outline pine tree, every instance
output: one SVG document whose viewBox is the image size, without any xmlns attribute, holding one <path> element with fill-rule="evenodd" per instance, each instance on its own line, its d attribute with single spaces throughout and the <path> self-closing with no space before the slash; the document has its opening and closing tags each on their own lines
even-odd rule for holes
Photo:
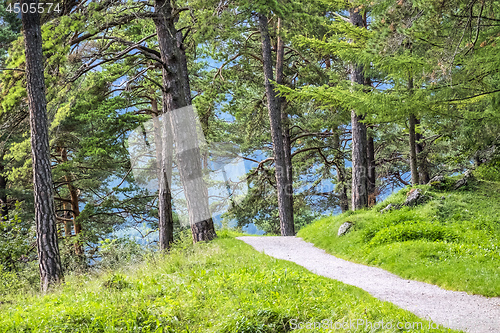
<svg viewBox="0 0 500 333">
<path fill-rule="evenodd" d="M 172 133 L 177 152 L 178 165 L 188 206 L 190 224 L 194 242 L 212 240 L 216 235 L 208 204 L 208 194 L 202 178 L 196 175 L 201 175 L 202 168 L 200 150 L 199 146 L 191 147 L 191 143 L 196 133 L 196 128 L 190 116 L 183 116 L 179 110 L 191 106 L 191 93 L 187 68 L 187 61 L 183 44 L 183 34 L 175 28 L 175 23 L 178 19 L 176 9 L 168 0 L 156 0 L 154 21 L 157 31 L 160 52 L 163 65 L 162 73 L 163 87 L 163 114 L 167 115 L 171 123 Z"/>
<path fill-rule="evenodd" d="M 40 19 L 38 12 L 32 13 L 22 13 L 23 32 L 25 41 L 27 91 L 29 103 L 31 132 L 31 143 L 33 163 L 33 177 L 35 201 L 35 217 L 37 236 L 37 245 L 42 291 L 47 292 L 49 287 L 62 281 L 63 275 L 57 239 L 51 167 L 49 156 L 49 145 L 44 76 L 42 49 L 42 41 Z M 37 0 L 29 0 L 22 3 L 39 5 Z"/>
</svg>

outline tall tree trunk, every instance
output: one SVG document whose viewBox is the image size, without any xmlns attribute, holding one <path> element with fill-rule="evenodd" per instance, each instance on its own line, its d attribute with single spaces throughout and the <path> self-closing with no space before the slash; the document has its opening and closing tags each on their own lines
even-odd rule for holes
<svg viewBox="0 0 500 333">
<path fill-rule="evenodd" d="M 64 237 L 67 239 L 65 240 L 69 240 L 72 235 L 71 226 L 71 224 L 69 220 L 71 215 L 69 211 L 71 210 L 71 206 L 68 202 L 64 202 L 62 203 L 64 212 L 63 215 L 64 221 L 63 219 L 64 227 Z"/>
<path fill-rule="evenodd" d="M 293 214 L 290 200 L 287 200 L 287 194 L 289 191 L 287 188 L 288 181 L 287 176 L 287 166 L 285 161 L 284 144 L 284 138 L 282 124 L 282 118 L 280 104 L 270 80 L 273 80 L 273 64 L 271 52 L 271 44 L 268 27 L 267 19 L 266 15 L 258 14 L 259 22 L 259 29 L 261 34 L 263 61 L 263 66 L 265 81 L 265 85 L 270 123 L 271 127 L 271 133 L 273 145 L 274 161 L 276 169 L 276 177 L 278 201 L 278 208 L 280 220 L 280 228 L 282 236 L 293 236 L 295 233 L 293 219 Z"/>
<path fill-rule="evenodd" d="M 53 186 L 49 150 L 48 123 L 46 109 L 45 87 L 42 50 L 42 41 L 40 19 L 38 12 L 33 13 L 22 13 L 22 23 L 25 42 L 26 72 L 27 92 L 30 116 L 31 142 L 33 171 L 36 237 L 42 291 L 46 292 L 51 285 L 61 282 L 63 278 L 63 274 L 60 257 L 57 238 L 56 219 L 53 192 Z M 32 3 L 38 9 L 38 0 L 23 0 L 29 7 Z"/>
<path fill-rule="evenodd" d="M 6 177 L 3 176 L 4 166 L 1 161 L 2 158 L 0 156 L 0 221 L 8 219 L 9 208 L 7 204 L 7 191 L 6 193 L 7 185 L 7 181 Z"/>
<path fill-rule="evenodd" d="M 412 112 L 409 116 L 409 136 L 410 160 L 411 176 L 411 180 L 412 186 L 419 185 L 419 177 L 417 165 L 417 158 L 416 143 L 415 139 L 416 139 L 415 131 L 416 119 L 415 115 Z M 413 86 L 413 77 L 409 77 L 408 86 L 409 94 L 412 94 Z"/>
<path fill-rule="evenodd" d="M 171 192 L 170 188 L 171 180 L 172 161 L 173 143 L 170 136 L 166 131 L 170 125 L 168 118 L 164 115 L 161 122 L 156 116 L 153 116 L 153 121 L 155 140 L 155 144 L 157 165 L 158 191 L 159 200 L 158 204 L 159 214 L 159 246 L 160 250 L 168 250 L 173 242 L 173 223 L 172 200 Z M 155 115 L 159 115 L 156 97 L 151 100 L 152 106 L 152 110 Z"/>
<path fill-rule="evenodd" d="M 415 138 L 415 117 L 412 113 L 409 116 L 409 139 L 410 157 L 411 179 L 412 186 L 420 184 L 419 183 L 419 177 L 417 165 L 417 158 Z"/>
<path fill-rule="evenodd" d="M 368 206 L 368 188 L 367 165 L 367 160 L 366 151 L 367 153 L 366 129 L 365 125 L 361 122 L 364 117 L 360 115 L 356 115 L 356 111 L 352 109 L 351 114 L 352 136 L 352 210 L 357 210 Z"/>
<path fill-rule="evenodd" d="M 423 137 L 421 133 L 417 132 L 415 133 L 416 145 L 416 151 L 418 164 L 419 176 L 419 180 L 420 184 L 427 184 L 430 180 L 430 176 L 428 170 L 428 166 L 426 153 L 424 153 L 424 146 L 422 141 Z M 414 125 L 419 125 L 420 121 L 417 117 Z"/>
<path fill-rule="evenodd" d="M 284 160 L 286 175 L 286 180 L 285 189 L 286 187 L 284 202 L 285 200 L 285 209 L 289 211 L 289 215 L 291 219 L 291 224 L 294 225 L 293 217 L 293 167 L 292 163 L 291 140 L 289 120 L 288 114 L 286 110 L 286 100 L 282 97 L 277 97 L 278 106 L 281 111 L 281 120 L 283 128 L 283 146 Z M 281 18 L 278 18 L 277 27 L 278 37 L 277 35 L 276 60 L 276 80 L 277 84 L 282 84 L 284 77 L 283 69 L 284 49 L 284 41 L 280 35 L 281 29 Z"/>
<path fill-rule="evenodd" d="M 83 255 L 83 249 L 81 244 L 81 240 L 78 239 L 78 235 L 80 235 L 82 230 L 81 224 L 77 221 L 77 217 L 80 215 L 79 202 L 79 197 L 78 190 L 74 187 L 72 183 L 73 179 L 69 174 L 65 174 L 64 176 L 70 196 L 71 206 L 71 210 L 73 218 L 73 226 L 75 234 L 77 240 L 74 244 L 75 254 L 78 255 Z M 67 152 L 66 148 L 61 148 L 61 158 L 63 162 L 68 162 Z"/>
<path fill-rule="evenodd" d="M 339 127 L 334 135 L 333 140 L 333 148 L 337 150 L 338 155 L 335 159 L 336 161 L 335 163 L 337 175 L 337 183 L 336 187 L 339 198 L 340 207 L 342 212 L 343 213 L 349 210 L 349 200 L 347 195 L 348 187 L 347 189 L 346 179 L 345 160 L 343 154 L 340 153 L 340 137 L 338 133 L 340 129 Z"/>
<path fill-rule="evenodd" d="M 185 52 L 182 43 L 182 39 L 174 26 L 177 18 L 173 16 L 173 10 L 170 0 L 155 0 L 155 16 L 153 20 L 156 27 L 161 57 L 163 63 L 162 74 L 163 91 L 162 98 L 164 115 L 168 112 L 171 123 L 171 128 L 177 152 L 177 161 L 184 191 L 186 197 L 190 223 L 194 242 L 211 240 L 216 237 L 215 229 L 209 208 L 207 190 L 202 178 L 202 172 L 200 148 L 197 143 L 193 144 L 193 138 L 196 138 L 196 125 L 192 116 L 186 116 L 191 110 L 187 108 L 183 110 L 180 109 L 191 105 L 191 97 Z"/>
<path fill-rule="evenodd" d="M 294 225 L 293 218 L 293 170 L 292 160 L 291 143 L 291 139 L 289 122 L 289 118 L 287 113 L 285 104 L 282 104 L 281 107 L 282 113 L 283 135 L 283 147 L 284 159 L 286 175 L 286 183 L 285 187 L 286 189 L 285 193 L 286 209 L 289 210 L 289 214 L 291 219 L 291 224 Z"/>
<path fill-rule="evenodd" d="M 364 118 L 362 115 L 358 115 L 355 110 L 351 110 L 352 144 L 352 210 L 360 209 L 368 206 L 368 185 L 367 170 L 368 166 L 367 157 L 367 132 L 365 124 L 361 122 Z M 351 80 L 353 83 L 364 84 L 365 82 L 362 71 L 362 67 L 355 64 L 351 64 Z M 355 26 L 362 27 L 364 26 L 363 18 L 360 13 L 359 8 L 352 8 L 350 11 L 350 23 Z"/>
<path fill-rule="evenodd" d="M 370 207 L 376 204 L 376 195 L 377 197 L 376 188 L 376 173 L 375 158 L 374 139 L 372 135 L 368 135 L 367 142 L 367 155 L 368 177 L 368 206 Z"/>
</svg>

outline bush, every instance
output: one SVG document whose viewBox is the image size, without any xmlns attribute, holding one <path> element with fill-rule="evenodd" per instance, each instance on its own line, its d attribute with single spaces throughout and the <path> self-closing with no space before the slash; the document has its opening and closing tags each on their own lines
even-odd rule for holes
<svg viewBox="0 0 500 333">
<path fill-rule="evenodd" d="M 120 290 L 131 287 L 131 283 L 127 281 L 127 277 L 125 275 L 117 273 L 114 273 L 108 278 L 104 281 L 103 285 L 105 288 L 112 289 Z"/>
<path fill-rule="evenodd" d="M 9 294 L 12 295 L 29 293 L 38 291 L 40 282 L 38 262 L 35 261 L 26 263 L 18 267 L 17 271 L 13 271 L 0 264 L 0 296 Z"/>
<path fill-rule="evenodd" d="M 106 239 L 100 242 L 100 252 L 101 259 L 99 263 L 100 267 L 109 269 L 123 265 L 125 263 L 129 263 L 136 262 L 142 259 L 145 254 L 145 252 L 137 242 L 127 238 L 116 238 L 114 239 Z"/>
<path fill-rule="evenodd" d="M 404 206 L 399 210 L 392 211 L 388 214 L 381 214 L 377 212 L 376 219 L 370 223 L 366 223 L 362 226 L 361 230 L 363 242 L 367 243 L 379 232 L 389 227 L 406 223 L 426 223 L 426 219 L 420 217 L 413 209 Z"/>
<path fill-rule="evenodd" d="M 14 209 L 10 214 L 9 219 L 4 219 L 0 220 L 0 262 L 2 265 L 4 270 L 15 271 L 21 269 L 24 265 L 25 262 L 34 259 L 29 257 L 32 249 L 31 244 L 35 238 L 33 224 L 29 221 L 23 221 L 20 216 L 21 208 L 21 203 L 17 202 Z"/>
<path fill-rule="evenodd" d="M 476 168 L 473 175 L 480 179 L 488 181 L 492 181 L 499 182 L 500 180 L 500 161 L 496 161 L 488 164 L 484 164 Z"/>
<path fill-rule="evenodd" d="M 381 230 L 371 239 L 369 245 L 376 246 L 383 244 L 395 242 L 402 242 L 414 240 L 423 239 L 434 242 L 435 241 L 453 241 L 457 239 L 457 235 L 445 227 L 440 225 L 428 223 L 416 223 L 412 221 L 404 224 L 395 225 Z"/>
<path fill-rule="evenodd" d="M 0 267 L 0 295 L 4 295 L 19 290 L 22 286 L 18 277 L 16 273 L 14 272 L 5 270 L 3 266 L 1 264 Z"/>
</svg>

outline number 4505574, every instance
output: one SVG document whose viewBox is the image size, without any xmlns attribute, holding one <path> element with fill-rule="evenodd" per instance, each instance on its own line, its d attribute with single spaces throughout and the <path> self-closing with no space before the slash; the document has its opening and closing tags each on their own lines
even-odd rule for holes
<svg viewBox="0 0 500 333">
<path fill-rule="evenodd" d="M 34 3 L 29 4 L 27 3 L 9 3 L 5 11 L 12 13 L 12 12 L 17 13 L 46 13 L 55 12 L 60 13 L 61 11 L 59 4 L 49 3 L 38 3 L 38 5 Z"/>
</svg>

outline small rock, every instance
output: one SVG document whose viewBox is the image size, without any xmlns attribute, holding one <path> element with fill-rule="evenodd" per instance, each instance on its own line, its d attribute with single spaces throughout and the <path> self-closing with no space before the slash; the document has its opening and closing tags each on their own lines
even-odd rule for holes
<svg viewBox="0 0 500 333">
<path fill-rule="evenodd" d="M 436 188 L 441 188 L 444 182 L 445 178 L 444 176 L 435 176 L 429 181 L 427 185 L 429 185 Z"/>
<path fill-rule="evenodd" d="M 352 222 L 345 222 L 339 227 L 338 231 L 338 235 L 339 237 L 345 234 L 349 231 L 353 224 Z"/>
<path fill-rule="evenodd" d="M 391 204 L 388 205 L 383 209 L 379 212 L 382 213 L 389 211 L 394 208 L 395 208 L 395 206 Z"/>
<path fill-rule="evenodd" d="M 444 181 L 445 177 L 443 176 L 439 176 L 439 175 L 434 177 L 427 183 L 430 184 L 436 182 L 440 182 Z"/>
<path fill-rule="evenodd" d="M 414 206 L 418 203 L 419 199 L 421 199 L 422 195 L 422 190 L 420 189 L 412 189 L 409 193 L 405 202 L 404 205 L 409 207 Z"/>
<path fill-rule="evenodd" d="M 469 170 L 468 170 L 464 173 L 464 177 L 456 182 L 454 188 L 456 190 L 466 185 L 467 185 L 468 181 L 473 178 L 472 172 Z"/>
<path fill-rule="evenodd" d="M 445 196 L 443 196 L 442 195 L 441 200 L 445 200 Z"/>
</svg>

